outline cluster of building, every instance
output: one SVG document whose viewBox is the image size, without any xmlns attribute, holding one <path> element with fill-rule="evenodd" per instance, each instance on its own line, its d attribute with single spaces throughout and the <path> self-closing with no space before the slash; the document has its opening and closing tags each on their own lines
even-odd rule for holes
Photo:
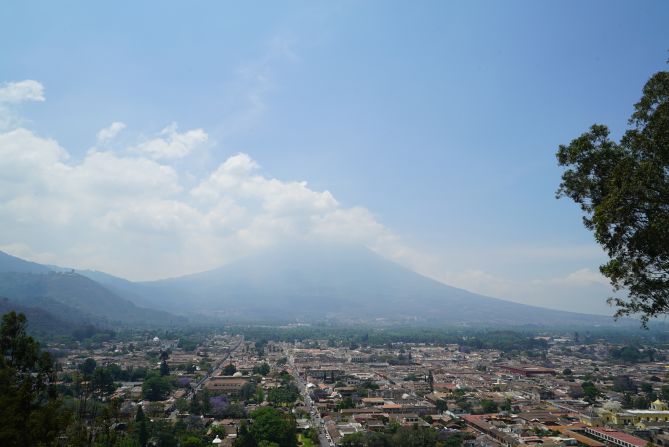
<svg viewBox="0 0 669 447">
<path fill-rule="evenodd" d="M 159 353 L 169 350 L 170 374 L 184 386 L 177 387 L 161 402 L 143 400 L 141 380 L 122 381 L 113 396 L 124 401 L 123 410 L 132 413 L 140 404 L 154 416 L 175 420 L 192 416 L 181 402 L 203 396 L 223 396 L 243 407 L 244 414 L 220 417 L 206 413 L 200 416 L 202 423 L 218 428 L 216 441 L 223 445 L 233 445 L 241 424 L 254 409 L 272 404 L 267 397 L 273 389 L 285 386 L 287 376 L 291 376 L 300 393 L 295 401 L 280 408 L 294 415 L 298 431 L 316 430 L 322 446 L 340 446 L 346 436 L 360 432 L 390 432 L 400 427 L 420 427 L 434 431 L 442 441 L 454 437 L 467 446 L 576 446 L 599 447 L 615 445 L 621 447 L 669 446 L 669 409 L 662 399 L 667 394 L 669 381 L 666 363 L 657 361 L 631 364 L 613 360 L 609 354 L 613 347 L 606 342 L 582 344 L 568 337 L 548 337 L 544 352 L 517 352 L 511 354 L 491 349 L 466 349 L 457 344 L 439 346 L 415 343 L 397 343 L 381 347 L 364 347 L 353 349 L 331 340 L 310 340 L 290 342 L 269 341 L 259 349 L 257 344 L 237 335 L 213 335 L 190 351 L 181 350 L 179 340 L 146 339 L 123 344 L 104 344 L 96 351 L 72 352 L 62 359 L 65 373 L 79 369 L 83 358 L 92 357 L 98 365 L 119 364 L 125 369 L 156 369 L 160 367 Z M 643 393 L 649 398 L 648 403 L 635 408 L 633 398 Z M 620 376 L 638 388 L 625 391 L 619 389 Z M 269 365 L 269 372 L 259 373 L 258 366 Z M 249 385 L 255 390 L 253 400 L 248 395 Z"/>
</svg>

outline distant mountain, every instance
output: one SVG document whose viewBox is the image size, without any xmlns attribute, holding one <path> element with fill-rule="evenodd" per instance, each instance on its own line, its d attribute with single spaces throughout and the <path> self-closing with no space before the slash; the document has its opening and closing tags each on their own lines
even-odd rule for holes
<svg viewBox="0 0 669 447">
<path fill-rule="evenodd" d="M 63 320 L 47 310 L 40 307 L 34 307 L 21 304 L 12 301 L 7 298 L 0 298 L 0 315 L 13 311 L 26 315 L 28 322 L 28 329 L 32 334 L 39 335 L 67 335 L 71 334 L 74 328 L 79 325 Z"/>
<path fill-rule="evenodd" d="M 98 325 L 169 325 L 185 323 L 183 316 L 191 316 L 194 323 L 206 323 L 221 320 L 239 322 L 247 321 L 303 322 L 328 321 L 335 323 L 530 326 L 609 325 L 614 323 L 610 317 L 565 312 L 520 304 L 476 294 L 432 280 L 386 259 L 364 247 L 341 244 L 294 244 L 273 247 L 211 271 L 158 281 L 136 283 L 101 272 L 88 270 L 77 271 L 27 262 L 0 252 L 0 297 L 6 297 L 18 305 L 42 310 L 65 322 L 88 322 Z"/>
<path fill-rule="evenodd" d="M 173 312 L 193 312 L 235 320 L 284 320 L 321 321 L 325 319 L 354 322 L 453 324 L 526 325 L 573 325 L 612 324 L 613 320 L 607 317 L 558 311 L 525 305 L 479 295 L 432 280 L 390 261 L 363 247 L 325 244 L 306 245 L 300 244 L 269 249 L 212 271 L 158 281 L 141 283 L 134 291 L 144 305 L 166 309 Z"/>
<path fill-rule="evenodd" d="M 49 267 L 36 263 L 21 259 L 0 251 L 0 272 L 9 272 L 32 273 L 47 273 L 52 270 Z"/>
<path fill-rule="evenodd" d="M 137 326 L 141 325 L 162 326 L 183 323 L 184 319 L 160 310 L 149 309 L 137 306 L 132 302 L 99 283 L 70 269 L 46 266 L 22 260 L 0 251 L 0 297 L 6 298 L 4 308 L 15 306 L 41 310 L 73 327 L 83 324 L 93 324 L 100 327 L 127 325 Z"/>
</svg>

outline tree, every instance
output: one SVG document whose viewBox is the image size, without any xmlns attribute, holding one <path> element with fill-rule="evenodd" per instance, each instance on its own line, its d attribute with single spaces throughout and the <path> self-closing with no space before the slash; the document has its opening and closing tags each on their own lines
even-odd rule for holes
<svg viewBox="0 0 669 447">
<path fill-rule="evenodd" d="M 189 409 L 190 414 L 196 415 L 200 415 L 202 411 L 199 399 L 197 395 L 198 394 L 194 394 L 190 402 Z"/>
<path fill-rule="evenodd" d="M 351 397 L 347 397 L 343 399 L 336 405 L 336 409 L 338 410 L 355 408 L 355 404 L 352 400 Z"/>
<path fill-rule="evenodd" d="M 341 443 L 342 447 L 365 447 L 366 443 L 365 434 L 362 432 L 357 432 L 355 433 L 348 434 L 343 437 Z"/>
<path fill-rule="evenodd" d="M 230 363 L 224 367 L 223 370 L 223 375 L 226 376 L 231 376 L 236 373 L 237 370 L 235 365 L 231 363 Z"/>
<path fill-rule="evenodd" d="M 253 369 L 253 373 L 255 374 L 259 374 L 263 376 L 267 376 L 268 375 L 270 371 L 270 367 L 268 363 L 264 362 L 259 365 L 254 367 Z"/>
<path fill-rule="evenodd" d="M 100 396 L 110 394 L 115 390 L 115 387 L 112 375 L 108 368 L 98 367 L 93 371 L 91 379 L 92 388 L 94 393 L 98 393 Z"/>
<path fill-rule="evenodd" d="M 166 361 L 164 360 L 163 360 L 160 365 L 160 375 L 163 376 L 167 376 L 170 374 L 170 370 L 168 365 Z"/>
<path fill-rule="evenodd" d="M 498 407 L 497 403 L 491 400 L 485 399 L 481 400 L 480 404 L 483 412 L 486 413 L 495 413 L 498 411 Z"/>
<path fill-rule="evenodd" d="M 621 403 L 622 407 L 626 409 L 633 408 L 633 402 L 631 394 L 627 392 L 623 394 L 623 398 Z"/>
<path fill-rule="evenodd" d="M 199 438 L 195 436 L 189 435 L 182 438 L 180 444 L 181 447 L 201 447 L 203 444 L 200 438 Z"/>
<path fill-rule="evenodd" d="M 436 445 L 436 432 L 433 430 L 420 427 L 420 428 L 414 425 L 413 427 L 402 427 L 392 436 L 392 445 L 406 447 L 432 447 Z"/>
<path fill-rule="evenodd" d="M 202 392 L 202 403 L 201 410 L 203 415 L 206 415 L 210 413 L 211 409 L 211 397 L 208 389 L 204 388 Z"/>
<path fill-rule="evenodd" d="M 138 427 L 138 439 L 141 447 L 146 447 L 149 437 L 147 427 L 146 417 L 145 416 L 141 405 L 139 405 L 137 411 L 135 418 L 135 422 L 137 423 Z"/>
<path fill-rule="evenodd" d="M 95 370 L 97 366 L 96 362 L 93 358 L 88 358 L 80 365 L 79 369 L 86 379 L 89 379 Z"/>
<path fill-rule="evenodd" d="M 584 381 L 581 385 L 584 395 L 584 399 L 591 404 L 595 402 L 597 397 L 599 397 L 601 393 L 594 384 L 590 381 Z"/>
<path fill-rule="evenodd" d="M 144 398 L 150 401 L 159 401 L 167 399 L 172 388 L 170 381 L 165 377 L 153 375 L 145 380 L 142 385 L 142 393 Z"/>
<path fill-rule="evenodd" d="M 295 422 L 291 416 L 273 408 L 266 407 L 254 411 L 251 415 L 253 422 L 250 427 L 249 432 L 258 443 L 265 441 L 274 442 L 283 447 L 294 447 L 296 444 L 296 433 Z"/>
<path fill-rule="evenodd" d="M 584 225 L 594 233 L 595 239 L 607 252 L 609 261 L 600 267 L 602 274 L 607 277 L 615 290 L 626 290 L 628 298 L 610 298 L 608 303 L 617 305 L 616 317 L 639 314 L 645 327 L 650 318 L 669 312 L 669 72 L 663 71 L 652 76 L 643 88 L 643 94 L 629 121 L 629 128 L 619 142 L 611 141 L 607 126 L 597 124 L 569 144 L 560 146 L 557 155 L 559 165 L 565 168 L 557 196 L 570 198 L 579 205 L 584 213 Z"/>
<path fill-rule="evenodd" d="M 67 418 L 61 407 L 61 402 L 57 394 L 55 383 L 55 366 L 50 353 L 41 351 L 37 342 L 26 334 L 27 319 L 24 315 L 10 312 L 3 315 L 0 327 L 0 445 L 7 446 L 52 445 L 57 437 L 67 424 Z"/>
<path fill-rule="evenodd" d="M 234 447 L 257 447 L 258 444 L 253 436 L 249 431 L 246 422 L 242 421 L 238 431 L 237 436 L 234 443 Z"/>
<path fill-rule="evenodd" d="M 614 378 L 613 383 L 612 390 L 619 392 L 629 392 L 636 393 L 638 389 L 637 384 L 627 375 L 622 375 Z"/>
</svg>

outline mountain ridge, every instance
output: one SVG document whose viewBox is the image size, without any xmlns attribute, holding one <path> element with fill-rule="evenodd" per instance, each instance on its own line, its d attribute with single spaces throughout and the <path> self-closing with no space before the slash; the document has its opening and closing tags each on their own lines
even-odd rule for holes
<svg viewBox="0 0 669 447">
<path fill-rule="evenodd" d="M 424 276 L 393 262 L 362 246 L 343 244 L 278 244 L 212 270 L 154 281 L 134 282 L 98 271 L 66 269 L 54 266 L 48 267 L 0 253 L 0 266 L 8 267 L 7 256 L 24 272 L 0 272 L 0 294 L 19 302 L 27 297 L 55 300 L 86 314 L 98 316 L 102 307 L 112 318 L 101 318 L 100 324 L 120 318 L 130 324 L 164 321 L 173 321 L 174 315 L 188 316 L 194 321 L 326 321 L 338 323 L 451 325 L 455 324 L 522 325 L 611 325 L 615 322 L 610 317 L 549 309 L 485 296 L 454 287 Z M 83 300 L 82 295 L 91 294 L 98 300 L 94 306 Z M 71 295 L 77 296 L 73 301 L 68 301 Z"/>
<path fill-rule="evenodd" d="M 464 323 L 516 324 L 560 324 L 567 320 L 571 323 L 592 324 L 613 324 L 610 317 L 547 309 L 485 296 L 454 287 L 424 276 L 391 261 L 364 247 L 341 244 L 320 244 L 294 245 L 286 244 L 267 249 L 215 269 L 179 277 L 141 283 L 141 294 L 148 305 L 156 305 L 155 297 L 160 296 L 161 304 L 172 311 L 184 311 L 184 303 L 192 310 L 205 314 L 216 313 L 225 318 L 248 318 L 249 314 L 264 318 L 280 317 L 307 320 L 324 316 L 339 321 L 364 318 L 367 322 L 377 320 L 434 324 L 440 321 L 451 324 Z"/>
<path fill-rule="evenodd" d="M 102 327 L 122 325 L 166 325 L 183 319 L 160 310 L 143 308 L 124 297 L 120 296 L 101 284 L 73 270 L 34 263 L 0 252 L 0 297 L 6 298 L 5 307 L 12 306 L 33 309 L 39 309 L 68 324 L 92 324 Z"/>
</svg>

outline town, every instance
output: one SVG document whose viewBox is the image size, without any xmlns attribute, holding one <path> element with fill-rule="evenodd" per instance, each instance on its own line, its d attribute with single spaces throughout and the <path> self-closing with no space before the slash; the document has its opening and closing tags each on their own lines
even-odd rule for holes
<svg viewBox="0 0 669 447">
<path fill-rule="evenodd" d="M 376 336 L 303 338 L 287 341 L 286 332 L 274 339 L 233 330 L 201 332 L 187 335 L 165 331 L 120 333 L 107 338 L 101 333 L 82 341 L 63 343 L 55 341 L 44 347 L 58 359 L 58 388 L 92 445 L 197 445 L 248 446 L 252 445 L 349 446 L 544 446 L 630 447 L 663 446 L 669 441 L 669 372 L 666 361 L 669 350 L 660 343 L 616 343 L 594 335 L 569 332 L 544 335 L 499 331 L 481 335 L 458 335 L 460 342 L 378 341 Z M 75 445 L 72 432 L 61 435 L 61 445 Z"/>
</svg>

